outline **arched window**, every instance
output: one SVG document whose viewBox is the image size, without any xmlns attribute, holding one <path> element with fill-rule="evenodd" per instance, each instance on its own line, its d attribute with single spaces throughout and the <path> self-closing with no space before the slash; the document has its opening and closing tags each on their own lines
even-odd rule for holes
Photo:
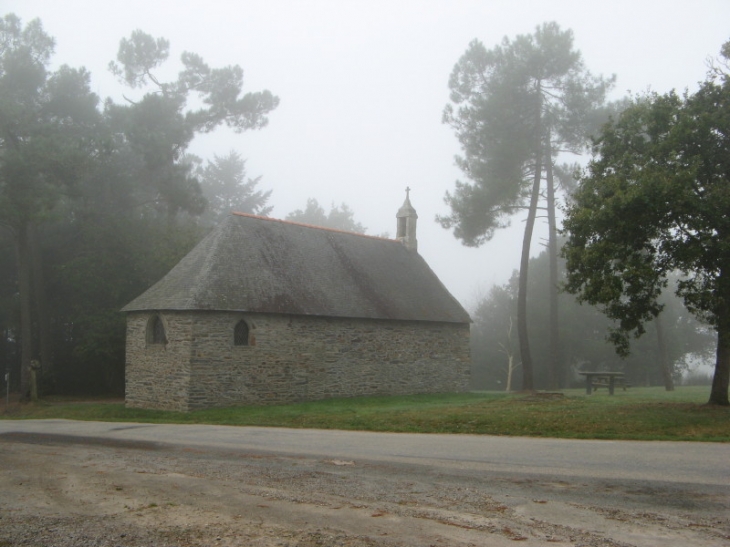
<svg viewBox="0 0 730 547">
<path fill-rule="evenodd" d="M 235 326 L 234 331 L 234 346 L 249 346 L 249 329 L 248 325 L 244 320 L 240 320 Z"/>
<path fill-rule="evenodd" d="M 151 344 L 166 344 L 167 341 L 164 324 L 159 315 L 154 315 L 150 320 L 148 324 L 147 335 L 147 341 Z"/>
</svg>

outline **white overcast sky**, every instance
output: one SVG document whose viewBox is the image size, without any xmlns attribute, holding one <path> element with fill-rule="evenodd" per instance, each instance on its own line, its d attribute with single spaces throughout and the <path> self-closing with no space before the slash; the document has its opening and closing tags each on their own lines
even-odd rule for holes
<svg viewBox="0 0 730 547">
<path fill-rule="evenodd" d="M 506 37 L 530 33 L 542 22 L 553 21 L 574 31 L 575 47 L 582 51 L 586 67 L 595 74 L 618 75 L 614 99 L 631 92 L 695 89 L 706 73 L 708 57 L 717 56 L 722 43 L 730 38 L 730 0 L 579 0 L 419 0 L 124 0 L 0 0 L 0 15 L 14 13 L 27 22 L 37 17 L 57 42 L 54 64 L 85 66 L 92 74 L 93 90 L 103 98 L 135 95 L 122 87 L 106 68 L 115 57 L 120 39 L 138 29 L 171 42 L 170 76 L 176 75 L 182 51 L 198 52 L 212 67 L 238 64 L 244 69 L 246 91 L 268 89 L 282 99 L 267 128 L 239 135 L 223 131 L 196 141 L 191 151 L 207 159 L 235 150 L 247 159 L 248 176 L 262 176 L 261 190 L 272 189 L 273 216 L 281 218 L 313 197 L 323 205 L 347 203 L 370 234 L 395 233 L 395 214 L 411 186 L 411 200 L 419 215 L 419 251 L 452 293 L 468 308 L 495 283 L 504 283 L 518 266 L 523 220 L 515 217 L 513 227 L 478 249 L 464 247 L 449 233 L 434 222 L 435 215 L 448 213 L 442 197 L 460 175 L 452 159 L 460 151 L 452 130 L 441 123 L 441 113 L 448 100 L 448 79 L 453 66 L 475 37 L 490 48 Z M 533 254 L 538 254 L 544 230 L 533 240 Z"/>
</svg>

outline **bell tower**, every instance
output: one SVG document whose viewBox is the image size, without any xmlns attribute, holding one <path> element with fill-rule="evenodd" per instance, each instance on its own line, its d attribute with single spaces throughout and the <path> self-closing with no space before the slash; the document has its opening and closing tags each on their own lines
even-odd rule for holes
<svg viewBox="0 0 730 547">
<path fill-rule="evenodd" d="M 406 198 L 403 204 L 397 212 L 397 223 L 396 240 L 401 242 L 410 250 L 417 251 L 416 227 L 418 216 L 409 199 L 409 194 L 411 189 L 407 186 L 406 191 Z"/>
</svg>

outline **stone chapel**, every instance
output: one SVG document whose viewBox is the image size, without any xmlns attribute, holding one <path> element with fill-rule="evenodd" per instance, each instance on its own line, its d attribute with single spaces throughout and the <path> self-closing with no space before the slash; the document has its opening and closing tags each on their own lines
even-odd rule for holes
<svg viewBox="0 0 730 547">
<path fill-rule="evenodd" d="M 232 212 L 161 280 L 121 310 L 127 314 L 126 355 L 126 403 L 127 407 L 184 411 L 221 406 L 279 404 L 338 397 L 410 394 L 466 391 L 470 383 L 469 316 L 418 253 L 416 234 L 417 215 L 408 195 L 398 214 L 395 240 Z"/>
</svg>

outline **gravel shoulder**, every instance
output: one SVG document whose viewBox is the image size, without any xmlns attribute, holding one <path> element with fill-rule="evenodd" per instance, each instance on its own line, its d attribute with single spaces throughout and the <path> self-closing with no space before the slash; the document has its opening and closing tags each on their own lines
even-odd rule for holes
<svg viewBox="0 0 730 547">
<path fill-rule="evenodd" d="M 254 451 L 25 433 L 0 433 L 0 546 L 110 547 L 173 546 L 407 546 L 513 546 L 516 540 L 520 545 L 710 547 L 730 545 L 730 492 L 726 485 L 632 480 L 551 477 L 528 470 L 523 473 L 481 472 L 450 466 L 270 454 Z"/>
</svg>

